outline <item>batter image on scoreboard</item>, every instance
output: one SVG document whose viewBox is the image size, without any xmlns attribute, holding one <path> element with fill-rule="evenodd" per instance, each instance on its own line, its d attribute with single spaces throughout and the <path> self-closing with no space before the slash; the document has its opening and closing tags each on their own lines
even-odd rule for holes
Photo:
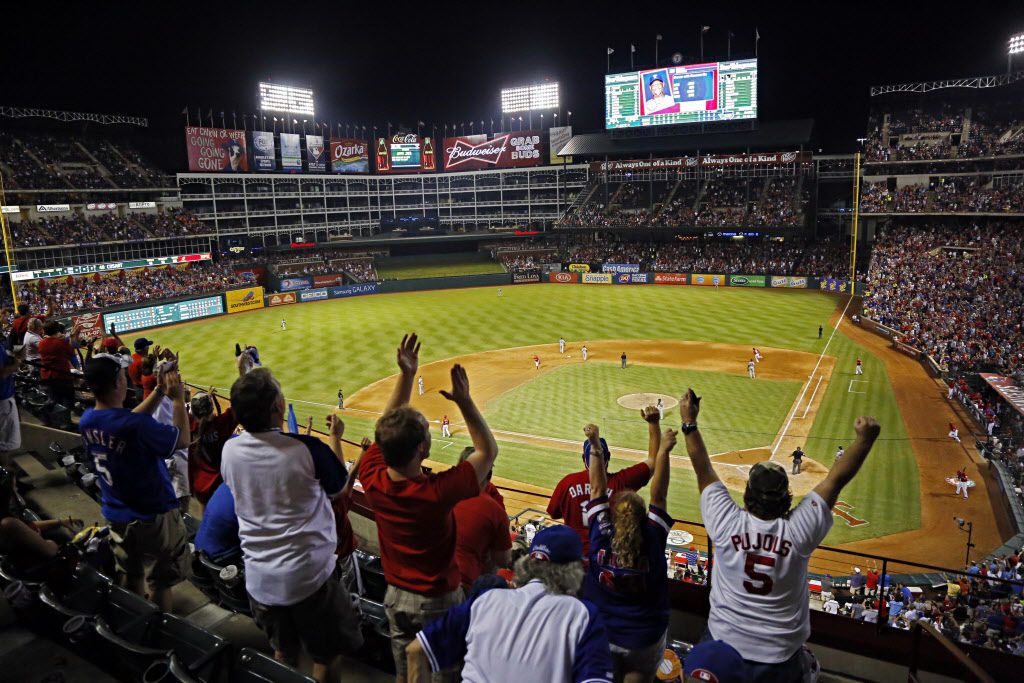
<svg viewBox="0 0 1024 683">
<path fill-rule="evenodd" d="M 644 100 L 644 113 L 673 112 L 678 112 L 675 101 L 669 91 L 670 83 L 665 69 L 639 74 L 643 82 Z"/>
</svg>

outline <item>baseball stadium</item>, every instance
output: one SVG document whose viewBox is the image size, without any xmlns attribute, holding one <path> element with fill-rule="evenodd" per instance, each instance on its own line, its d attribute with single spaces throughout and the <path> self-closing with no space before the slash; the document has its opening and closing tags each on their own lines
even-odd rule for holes
<svg viewBox="0 0 1024 683">
<path fill-rule="evenodd" d="M 695 18 L 684 32 L 648 37 L 634 20 L 568 42 L 598 56 L 505 66 L 500 55 L 472 53 L 508 81 L 492 91 L 458 82 L 463 53 L 423 57 L 448 79 L 369 99 L 371 62 L 398 67 L 379 45 L 347 46 L 328 71 L 368 71 L 341 84 L 327 77 L 318 52 L 242 64 L 230 57 L 202 77 L 188 55 L 180 74 L 105 101 L 64 74 L 53 88 L 19 74 L 0 109 L 0 322 L 5 350 L 0 375 L 0 680 L 23 681 L 760 681 L 1020 681 L 1024 651 L 1024 101 L 1024 36 L 1021 12 L 1004 11 L 965 30 L 1000 49 L 1008 63 L 978 56 L 964 39 L 940 62 L 872 60 L 872 71 L 795 105 L 779 84 L 820 53 L 836 59 L 811 71 L 851 67 L 818 37 L 796 49 L 751 19 Z M 118 90 L 157 64 L 141 54 L 110 72 Z M 36 46 L 10 44 L 16 64 L 62 69 Z M 221 68 L 250 81 L 218 91 Z M 168 18 L 159 34 L 180 35 L 184 19 Z M 940 41 L 951 28 L 928 22 L 921 30 Z M 58 31 L 93 41 L 71 23 Z M 537 48 L 557 42 L 538 30 Z"/>
</svg>

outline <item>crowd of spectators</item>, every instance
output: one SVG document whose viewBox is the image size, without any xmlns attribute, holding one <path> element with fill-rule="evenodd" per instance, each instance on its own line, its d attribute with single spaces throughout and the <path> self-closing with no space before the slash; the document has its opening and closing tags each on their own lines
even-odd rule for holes
<svg viewBox="0 0 1024 683">
<path fill-rule="evenodd" d="M 861 199 L 861 210 L 867 213 L 1024 213 L 1024 182 L 1018 177 L 954 176 L 943 178 L 928 185 L 917 183 L 890 190 L 884 181 L 872 183 L 864 187 Z"/>
<path fill-rule="evenodd" d="M 891 225 L 876 235 L 869 272 L 869 288 L 865 303 L 868 314 L 879 322 L 898 331 L 903 341 L 931 355 L 940 365 L 963 370 L 977 370 L 988 366 L 1010 374 L 1024 365 L 1024 332 L 1021 327 L 1020 313 L 1024 308 L 1024 230 L 1019 223 L 989 222 L 982 224 Z"/>
<path fill-rule="evenodd" d="M 9 222 L 15 244 L 19 247 L 91 243 L 113 241 L 125 242 L 143 240 L 155 237 L 180 237 L 207 232 L 202 223 L 191 213 L 176 208 L 161 214 L 131 213 L 123 215 L 108 213 L 61 215 Z"/>
<path fill-rule="evenodd" d="M 127 304 L 223 290 L 246 284 L 246 280 L 229 267 L 211 262 L 199 262 L 184 268 L 172 266 L 111 272 L 80 277 L 55 278 L 19 283 L 18 300 L 43 310 L 47 298 L 51 296 L 56 306 L 55 312 L 63 315 Z"/>
<path fill-rule="evenodd" d="M 338 267 L 345 273 L 357 282 L 370 282 L 379 280 L 373 258 L 353 258 L 351 259 L 335 260 L 331 262 L 333 266 Z"/>
<path fill-rule="evenodd" d="M 172 208 L 163 213 L 140 213 L 131 215 L 134 220 L 155 237 L 168 238 L 209 233 L 213 231 L 211 227 L 208 227 L 193 214 L 185 210 Z"/>
</svg>

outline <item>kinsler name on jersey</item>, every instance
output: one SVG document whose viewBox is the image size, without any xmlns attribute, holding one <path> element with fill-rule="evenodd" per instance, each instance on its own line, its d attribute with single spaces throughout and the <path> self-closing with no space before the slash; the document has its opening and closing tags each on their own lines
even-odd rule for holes
<svg viewBox="0 0 1024 683">
<path fill-rule="evenodd" d="M 735 551 L 760 551 L 773 553 L 784 557 L 788 556 L 792 547 L 792 543 L 772 534 L 768 534 L 743 532 L 743 534 L 735 534 L 730 537 L 730 541 Z"/>
</svg>

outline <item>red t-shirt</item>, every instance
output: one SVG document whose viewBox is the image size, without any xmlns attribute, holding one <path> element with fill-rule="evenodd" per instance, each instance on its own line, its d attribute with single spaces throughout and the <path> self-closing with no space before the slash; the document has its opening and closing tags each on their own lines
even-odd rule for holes
<svg viewBox="0 0 1024 683">
<path fill-rule="evenodd" d="M 152 392 L 156 388 L 157 380 L 155 373 L 146 374 L 141 375 L 141 385 L 143 389 L 143 399 L 147 398 Z"/>
<path fill-rule="evenodd" d="M 866 577 L 866 585 L 867 589 L 872 590 L 876 588 L 880 577 L 879 573 L 871 570 L 868 570 Z"/>
<path fill-rule="evenodd" d="M 493 551 L 502 551 L 511 549 L 511 537 L 509 531 L 509 520 L 503 508 L 489 495 L 481 494 L 459 502 L 454 509 L 456 528 L 456 541 L 455 558 L 461 577 L 462 584 L 467 590 L 479 576 L 491 557 Z"/>
<path fill-rule="evenodd" d="M 351 497 L 344 495 L 340 495 L 332 499 L 331 503 L 335 516 L 337 539 L 336 555 L 341 558 L 348 557 L 356 549 L 357 545 L 348 515 L 351 504 Z"/>
<path fill-rule="evenodd" d="M 453 509 L 458 502 L 478 495 L 480 490 L 475 471 L 470 463 L 464 462 L 443 472 L 426 474 L 414 480 L 391 481 L 379 447 L 375 442 L 363 456 L 360 466 L 359 478 L 366 496 L 375 513 L 383 572 L 388 583 L 400 588 L 425 595 L 439 595 L 453 591 L 459 586 L 460 576 L 455 560 L 455 522 Z"/>
<path fill-rule="evenodd" d="M 190 445 L 188 457 L 188 476 L 192 493 L 202 505 L 206 505 L 216 489 L 222 482 L 220 468 L 222 451 L 225 443 L 234 433 L 239 423 L 230 407 L 220 415 L 211 418 L 202 437 L 202 449 L 198 440 Z M 191 432 L 195 433 L 199 426 L 199 421 L 192 419 L 190 425 Z"/>
<path fill-rule="evenodd" d="M 132 354 L 132 362 L 128 368 L 128 376 L 132 383 L 138 386 L 141 385 L 141 363 L 145 356 L 137 353 Z"/>
<path fill-rule="evenodd" d="M 504 499 L 497 488 L 492 482 L 488 481 L 482 491 L 499 503 L 503 511 L 505 511 Z"/>
<path fill-rule="evenodd" d="M 554 519 L 561 519 L 567 525 L 575 529 L 580 536 L 584 546 L 584 558 L 589 554 L 589 528 L 583 513 L 583 505 L 589 501 L 591 496 L 588 471 L 584 470 L 566 476 L 559 482 L 551 496 L 547 509 L 548 515 Z M 638 490 L 648 483 L 652 472 L 645 462 L 641 462 L 608 476 L 607 483 L 609 495 L 621 490 Z"/>
<path fill-rule="evenodd" d="M 72 366 L 71 359 L 74 354 L 72 347 L 65 337 L 59 336 L 44 337 L 38 344 L 39 360 L 41 365 L 39 377 L 43 380 L 57 380 L 70 383 L 72 379 L 70 372 Z"/>
</svg>

